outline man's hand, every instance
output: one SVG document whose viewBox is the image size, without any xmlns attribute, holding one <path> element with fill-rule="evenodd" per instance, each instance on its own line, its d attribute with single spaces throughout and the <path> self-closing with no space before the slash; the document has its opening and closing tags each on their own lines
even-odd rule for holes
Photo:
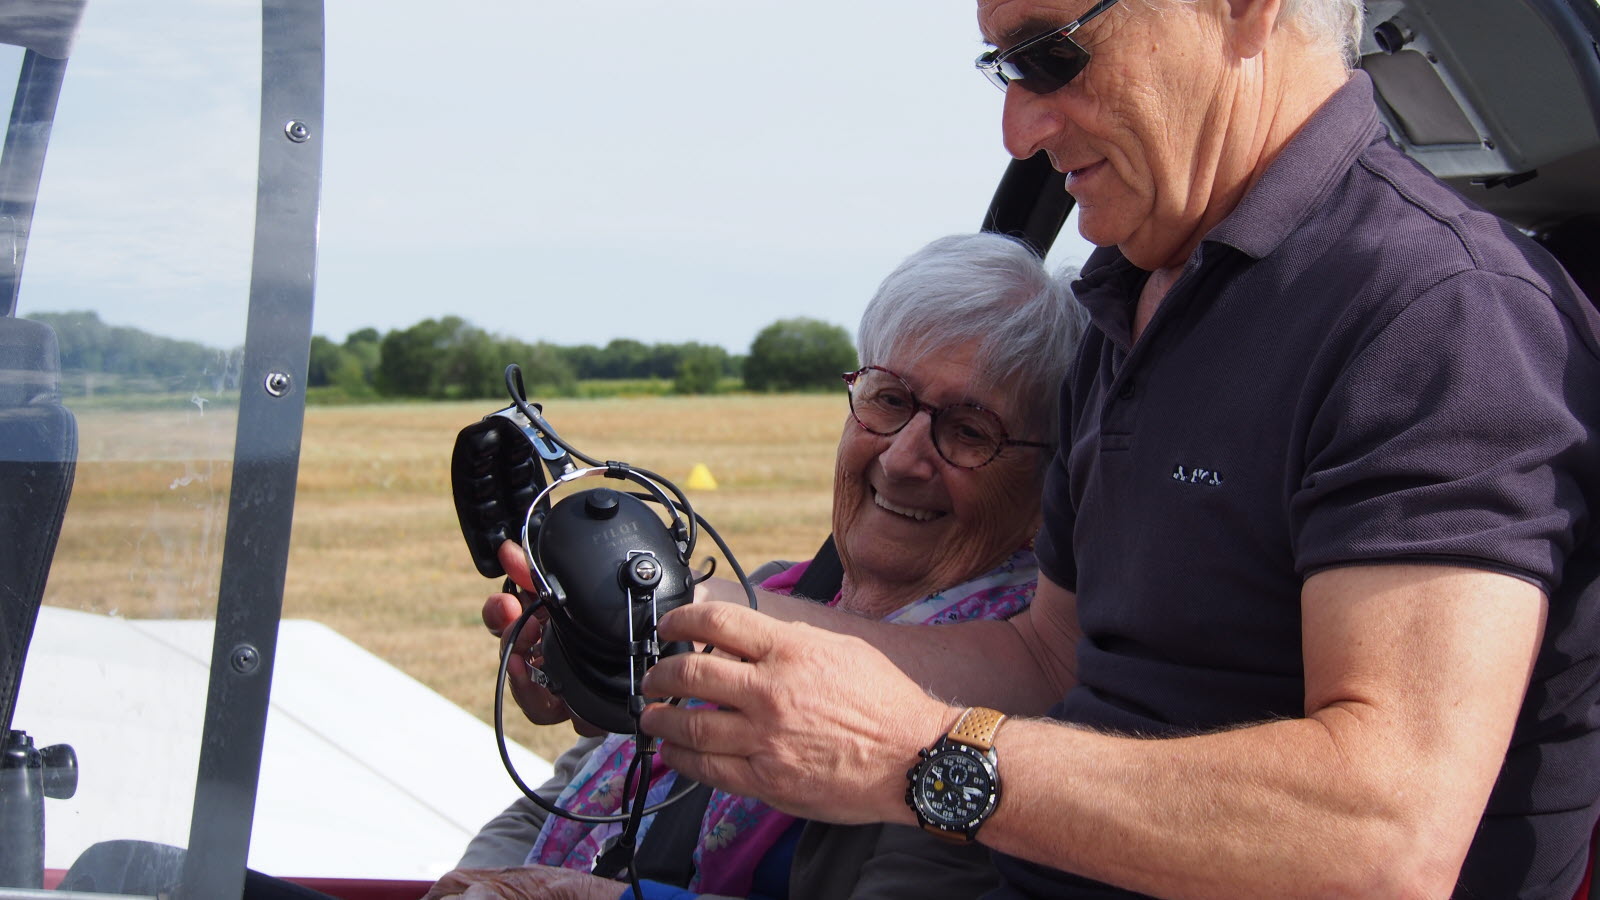
<svg viewBox="0 0 1600 900">
<path fill-rule="evenodd" d="M 448 873 L 433 886 L 422 900 L 554 900 L 616 900 L 621 894 L 623 886 L 619 883 L 576 870 L 545 866 L 525 866 L 503 869 L 462 869 Z"/>
<path fill-rule="evenodd" d="M 507 667 L 512 695 L 528 719 L 536 724 L 549 725 L 571 720 L 576 733 L 587 736 L 606 733 L 600 729 L 572 715 L 563 699 L 533 679 L 532 667 L 543 668 L 545 661 L 542 646 L 543 631 L 548 615 L 541 608 L 523 627 L 516 639 Z M 523 612 L 521 601 L 510 593 L 497 593 L 487 598 L 482 610 L 483 623 L 490 632 L 501 639 L 501 653 L 512 640 L 511 627 Z M 533 594 L 532 579 L 521 547 L 513 541 L 505 541 L 498 550 L 498 557 L 509 577 L 526 592 Z"/>
<path fill-rule="evenodd" d="M 643 729 L 662 739 L 661 761 L 685 775 L 737 794 L 752 795 L 795 815 L 834 822 L 914 821 L 903 801 L 907 772 L 920 750 L 946 732 L 960 712 L 928 696 L 880 653 L 861 640 L 800 624 L 783 623 L 732 603 L 701 603 L 676 609 L 662 619 L 661 638 L 709 643 L 742 659 L 688 653 L 662 660 L 645 676 L 644 687 L 650 696 L 695 697 L 721 705 L 723 709 L 686 709 L 657 704 L 645 709 Z"/>
</svg>

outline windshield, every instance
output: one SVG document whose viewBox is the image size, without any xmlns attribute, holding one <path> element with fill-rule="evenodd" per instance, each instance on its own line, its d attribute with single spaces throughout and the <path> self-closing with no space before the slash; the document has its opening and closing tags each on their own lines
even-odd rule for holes
<svg viewBox="0 0 1600 900">
<path fill-rule="evenodd" d="M 97 840 L 129 838 L 182 846 L 188 843 L 234 453 L 254 211 L 260 44 L 260 12 L 238 5 L 88 3 L 61 87 L 16 305 L 18 317 L 50 328 L 60 345 L 60 398 L 76 425 L 76 473 L 12 722 L 42 746 L 64 743 L 75 748 L 80 765 L 76 798 L 54 801 L 47 825 L 48 864 L 62 869 Z M 23 51 L 8 47 L 7 72 L 22 67 Z"/>
</svg>

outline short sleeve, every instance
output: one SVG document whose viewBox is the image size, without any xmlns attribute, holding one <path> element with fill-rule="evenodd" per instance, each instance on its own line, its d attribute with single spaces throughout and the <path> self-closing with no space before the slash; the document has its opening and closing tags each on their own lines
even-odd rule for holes
<svg viewBox="0 0 1600 900">
<path fill-rule="evenodd" d="M 1473 270 L 1447 278 L 1360 332 L 1363 339 L 1327 370 L 1326 389 L 1308 405 L 1303 478 L 1289 499 L 1296 563 L 1302 577 L 1338 565 L 1376 561 L 1435 561 L 1499 570 L 1553 590 L 1573 545 L 1576 524 L 1587 517 L 1582 482 L 1595 477 L 1600 369 L 1591 344 L 1573 335 L 1574 327 L 1547 292 L 1519 278 Z"/>
</svg>

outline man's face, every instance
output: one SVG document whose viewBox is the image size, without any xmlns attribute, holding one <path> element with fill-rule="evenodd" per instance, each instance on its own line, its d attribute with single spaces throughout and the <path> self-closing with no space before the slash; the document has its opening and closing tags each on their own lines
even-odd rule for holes
<svg viewBox="0 0 1600 900">
<path fill-rule="evenodd" d="M 1067 189 L 1077 201 L 1082 236 L 1099 246 L 1118 245 L 1134 264 L 1149 269 L 1182 264 L 1184 254 L 1206 227 L 1201 221 L 1215 191 L 1227 121 L 1218 98 L 1225 96 L 1222 33 L 1213 2 L 1176 3 L 1157 13 L 1134 0 L 1125 0 L 1083 26 L 1073 38 L 1093 55 L 1086 68 L 1068 85 L 1048 94 L 1034 94 L 1016 83 L 1007 88 L 1002 130 L 1007 151 L 1021 159 L 1045 150 L 1057 170 L 1067 173 Z M 1077 19 L 1093 4 L 1093 0 L 979 0 L 979 24 L 985 40 L 1003 49 Z"/>
</svg>

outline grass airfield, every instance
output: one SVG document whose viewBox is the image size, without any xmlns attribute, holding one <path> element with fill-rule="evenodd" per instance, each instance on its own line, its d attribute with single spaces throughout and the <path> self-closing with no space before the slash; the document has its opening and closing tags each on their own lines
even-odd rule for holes
<svg viewBox="0 0 1600 900">
<path fill-rule="evenodd" d="M 308 407 L 306 415 L 283 614 L 328 625 L 486 721 L 491 721 L 497 643 L 480 625 L 480 604 L 498 585 L 476 574 L 462 540 L 450 495 L 449 464 L 456 433 L 498 407 L 494 401 Z M 49 604 L 138 618 L 214 618 L 231 474 L 233 409 L 127 409 L 95 408 L 79 412 L 80 462 L 45 600 Z M 735 395 L 555 400 L 544 405 L 546 418 L 564 439 L 594 458 L 625 461 L 683 484 L 696 464 L 704 464 L 718 483 L 715 490 L 685 490 L 696 509 L 719 531 L 747 569 L 773 558 L 806 559 L 827 533 L 834 452 L 847 409 L 840 395 Z M 506 717 L 511 738 L 550 758 L 572 741 L 567 726 L 536 727 L 511 710 Z M 701 536 L 695 559 L 719 555 L 709 537 Z"/>
</svg>

